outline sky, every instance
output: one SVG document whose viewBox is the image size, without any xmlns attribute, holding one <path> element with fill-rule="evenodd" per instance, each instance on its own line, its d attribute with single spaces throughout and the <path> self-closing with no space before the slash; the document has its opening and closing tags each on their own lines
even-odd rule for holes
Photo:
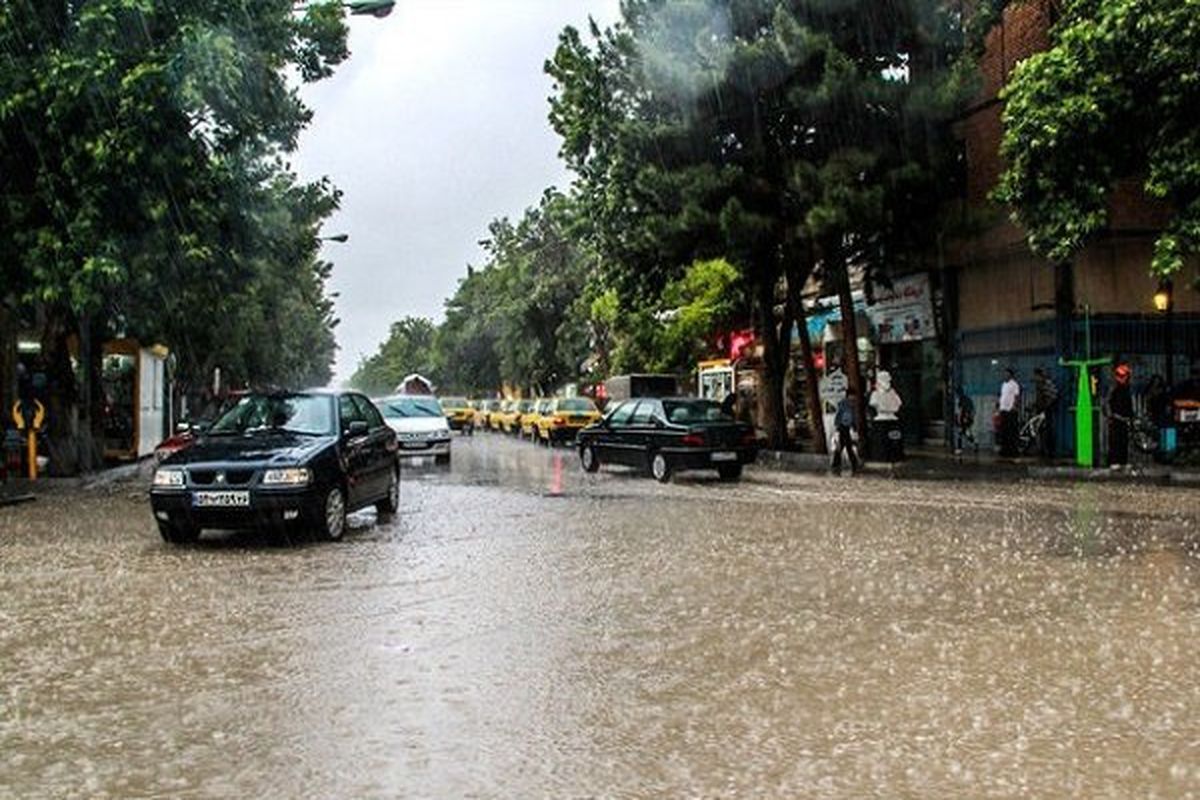
<svg viewBox="0 0 1200 800">
<path fill-rule="evenodd" d="M 326 243 L 324 256 L 335 264 L 329 291 L 336 292 L 339 350 L 334 382 L 347 381 L 362 357 L 374 353 L 395 320 L 411 314 L 441 320 L 444 300 L 453 293 L 468 264 L 484 262 L 478 242 L 487 236 L 487 223 L 499 216 L 516 217 L 539 200 L 545 187 L 567 187 L 571 178 L 557 157 L 559 141 L 547 120 L 551 82 L 542 69 L 567 24 L 586 29 L 589 14 L 604 26 L 618 19 L 618 0 L 399 0 L 393 14 L 383 19 L 351 17 L 349 43 L 352 55 L 331 78 L 302 88 L 302 95 L 316 116 L 303 136 L 292 164 L 309 181 L 327 175 L 344 194 L 340 210 L 326 223 L 323 235 L 349 234 L 347 244 Z"/>
</svg>

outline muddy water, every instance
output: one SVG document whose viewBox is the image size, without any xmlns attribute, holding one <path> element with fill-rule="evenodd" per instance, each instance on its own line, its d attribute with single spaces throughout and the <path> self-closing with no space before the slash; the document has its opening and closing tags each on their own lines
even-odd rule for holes
<svg viewBox="0 0 1200 800">
<path fill-rule="evenodd" d="M 1182 796 L 1200 792 L 1200 572 L 1200 495 L 1180 490 L 892 482 L 753 474 L 738 487 L 689 478 L 667 487 L 613 470 L 585 477 L 570 456 L 480 435 L 459 445 L 452 471 L 408 470 L 400 519 L 382 525 L 365 513 L 341 545 L 282 546 L 251 535 L 222 536 L 185 549 L 160 543 L 138 487 L 52 493 L 33 505 L 0 510 L 0 796 L 562 797 L 833 797 Z"/>
</svg>

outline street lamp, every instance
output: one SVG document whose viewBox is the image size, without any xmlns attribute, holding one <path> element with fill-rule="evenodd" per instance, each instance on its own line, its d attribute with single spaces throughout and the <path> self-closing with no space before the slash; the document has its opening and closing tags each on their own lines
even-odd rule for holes
<svg viewBox="0 0 1200 800">
<path fill-rule="evenodd" d="M 340 243 L 345 243 L 349 240 L 349 235 L 345 233 L 337 234 L 338 235 L 317 237 L 319 241 L 328 241 Z"/>
<path fill-rule="evenodd" d="M 1157 311 L 1164 315 L 1164 328 L 1165 344 L 1164 351 L 1166 360 L 1165 377 L 1168 387 L 1172 387 L 1174 383 L 1174 362 L 1173 319 L 1174 306 L 1173 299 L 1173 281 L 1169 278 L 1161 278 L 1153 298 L 1154 306 Z"/>
<path fill-rule="evenodd" d="M 349 10 L 350 15 L 371 16 L 381 19 L 391 14 L 395 6 L 395 0 L 348 0 L 337 4 Z M 293 10 L 302 11 L 320 3 L 301 3 L 293 3 Z"/>
</svg>

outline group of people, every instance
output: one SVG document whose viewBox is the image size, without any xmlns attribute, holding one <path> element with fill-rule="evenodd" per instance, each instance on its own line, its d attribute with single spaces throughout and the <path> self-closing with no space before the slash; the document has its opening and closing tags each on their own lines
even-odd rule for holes
<svg viewBox="0 0 1200 800">
<path fill-rule="evenodd" d="M 1133 369 L 1128 363 L 1119 362 L 1112 367 L 1112 381 L 1103 403 L 1108 435 L 1108 464 L 1119 468 L 1129 463 L 1130 436 L 1135 420 L 1134 398 L 1132 389 Z M 1013 458 L 1019 455 L 1020 419 L 1022 390 L 1015 369 L 1007 368 L 998 396 L 996 431 L 1000 457 Z M 1059 398 L 1058 388 L 1047 372 L 1039 367 L 1033 371 L 1033 399 L 1030 411 L 1031 417 L 1042 417 L 1036 428 L 1038 454 L 1049 460 L 1055 455 L 1055 428 L 1053 417 Z M 1146 390 L 1147 411 L 1156 425 L 1162 427 L 1169 415 L 1169 397 L 1165 381 L 1158 375 L 1154 375 Z M 959 431 L 969 419 L 973 424 L 973 407 L 966 411 L 970 401 L 960 389 Z"/>
</svg>

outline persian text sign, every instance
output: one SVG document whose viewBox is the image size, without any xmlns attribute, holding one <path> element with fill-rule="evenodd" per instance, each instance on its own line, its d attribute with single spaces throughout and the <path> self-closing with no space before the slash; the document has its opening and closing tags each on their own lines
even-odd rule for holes
<svg viewBox="0 0 1200 800">
<path fill-rule="evenodd" d="M 934 337 L 936 333 L 929 277 L 927 272 L 894 280 L 891 290 L 882 288 L 876 291 L 875 304 L 868 306 L 868 313 L 877 331 L 879 343 L 885 344 L 920 340 Z"/>
</svg>

